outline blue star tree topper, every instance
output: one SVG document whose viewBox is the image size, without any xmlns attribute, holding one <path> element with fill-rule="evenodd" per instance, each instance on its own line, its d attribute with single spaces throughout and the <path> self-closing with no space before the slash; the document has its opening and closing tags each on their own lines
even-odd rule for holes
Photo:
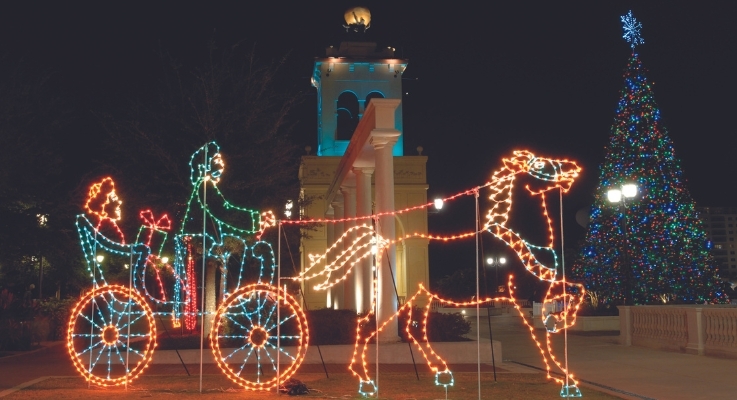
<svg viewBox="0 0 737 400">
<path fill-rule="evenodd" d="M 624 32 L 623 37 L 627 42 L 629 42 L 633 51 L 636 45 L 644 44 L 644 40 L 641 35 L 640 31 L 643 25 L 635 19 L 632 15 L 631 9 L 626 15 L 621 16 L 621 21 L 623 25 Z"/>
</svg>

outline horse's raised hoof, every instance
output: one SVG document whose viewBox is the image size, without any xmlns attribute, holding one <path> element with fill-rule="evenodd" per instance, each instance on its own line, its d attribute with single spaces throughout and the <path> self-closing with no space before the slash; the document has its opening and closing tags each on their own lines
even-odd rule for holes
<svg viewBox="0 0 737 400">
<path fill-rule="evenodd" d="M 361 395 L 365 397 L 370 397 L 376 395 L 377 389 L 376 385 L 375 385 L 374 381 L 370 380 L 368 381 L 361 380 L 359 384 L 359 390 L 358 390 Z"/>
<path fill-rule="evenodd" d="M 439 371 L 435 373 L 435 385 L 442 386 L 446 387 L 454 385 L 454 379 L 453 375 L 451 371 L 446 369 L 445 371 Z"/>
<path fill-rule="evenodd" d="M 544 318 L 543 323 L 547 331 L 551 333 L 555 333 L 558 331 L 557 326 L 557 320 L 555 316 L 551 313 Z"/>
<path fill-rule="evenodd" d="M 560 392 L 560 397 L 567 398 L 578 397 L 582 397 L 582 395 L 580 391 L 577 387 L 576 385 L 563 385 Z"/>
</svg>

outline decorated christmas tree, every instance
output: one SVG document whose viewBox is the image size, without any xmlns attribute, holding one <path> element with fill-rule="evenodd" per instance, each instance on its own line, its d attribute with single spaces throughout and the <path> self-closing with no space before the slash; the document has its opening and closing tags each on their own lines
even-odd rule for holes
<svg viewBox="0 0 737 400">
<path fill-rule="evenodd" d="M 585 285 L 594 304 L 649 304 L 669 302 L 689 303 L 722 302 L 726 300 L 726 284 L 719 279 L 718 272 L 710 252 L 707 237 L 698 216 L 672 143 L 661 120 L 660 111 L 654 99 L 652 88 L 635 46 L 644 43 L 639 33 L 641 26 L 630 13 L 622 17 L 625 31 L 624 38 L 631 42 L 632 54 L 624 74 L 625 85 L 622 90 L 604 162 L 600 165 L 600 177 L 591 211 L 587 234 L 580 254 L 573 266 L 573 275 Z"/>
</svg>

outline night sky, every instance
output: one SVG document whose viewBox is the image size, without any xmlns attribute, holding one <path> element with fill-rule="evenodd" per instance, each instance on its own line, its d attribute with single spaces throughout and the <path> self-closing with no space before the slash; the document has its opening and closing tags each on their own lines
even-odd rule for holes
<svg viewBox="0 0 737 400">
<path fill-rule="evenodd" d="M 643 26 L 645 44 L 636 48 L 649 72 L 662 116 L 683 167 L 693 197 L 698 206 L 737 206 L 737 142 L 733 123 L 736 101 L 737 6 L 725 1 L 683 2 L 679 1 L 555 2 L 487 2 L 483 9 L 447 1 L 442 8 L 426 2 L 293 2 L 183 3 L 182 2 L 118 2 L 3 2 L 0 11 L 0 55 L 24 58 L 29 66 L 54 72 L 54 83 L 90 112 L 113 112 L 146 91 L 157 75 L 156 50 L 163 47 L 182 60 L 200 55 L 211 38 L 222 46 L 254 42 L 262 58 L 276 57 L 291 52 L 283 83 L 308 93 L 300 108 L 294 138 L 302 146 L 316 147 L 316 91 L 308 86 L 314 57 L 323 57 L 325 46 L 338 45 L 345 34 L 341 14 L 350 6 L 363 5 L 371 9 L 373 20 L 365 39 L 396 47 L 398 56 L 410 60 L 404 79 L 405 154 L 415 154 L 419 144 L 428 159 L 429 197 L 453 194 L 484 182 L 500 164 L 500 158 L 515 149 L 530 149 L 542 155 L 571 158 L 580 162 L 585 172 L 564 201 L 567 243 L 581 239 L 585 229 L 575 224 L 575 211 L 590 205 L 623 80 L 622 76 L 631 48 L 622 38 L 621 16 L 631 9 Z M 431 215 L 431 228 L 451 231 L 473 223 L 473 204 L 459 204 L 466 214 Z M 92 121 L 70 133 L 68 153 L 83 158 L 87 145 L 102 129 Z M 449 259 L 441 257 L 442 270 L 450 270 Z M 449 223 L 450 216 L 464 219 L 464 223 Z"/>
</svg>

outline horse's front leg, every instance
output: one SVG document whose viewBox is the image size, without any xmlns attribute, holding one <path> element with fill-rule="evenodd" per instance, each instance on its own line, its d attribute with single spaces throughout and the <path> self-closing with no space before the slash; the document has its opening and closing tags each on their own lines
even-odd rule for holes
<svg viewBox="0 0 737 400">
<path fill-rule="evenodd" d="M 367 358 L 368 342 L 375 336 L 376 332 L 374 331 L 365 336 L 363 327 L 369 322 L 373 313 L 369 312 L 366 316 L 357 320 L 356 335 L 356 341 L 354 345 L 354 351 L 349 365 L 349 369 L 353 375 L 359 378 L 359 393 L 364 396 L 368 397 L 377 393 L 377 388 L 374 381 L 370 377 Z M 359 361 L 360 358 L 361 367 L 355 366 Z"/>
<path fill-rule="evenodd" d="M 556 279 L 556 269 L 544 265 L 537 259 L 527 244 L 517 233 L 506 227 L 498 224 L 493 224 L 488 227 L 489 231 L 496 237 L 501 240 L 511 248 L 516 254 L 527 270 L 541 280 L 552 282 Z"/>
<path fill-rule="evenodd" d="M 516 299 L 514 295 L 512 278 L 511 275 L 508 282 L 509 298 L 510 300 L 522 319 L 522 320 L 528 329 L 532 339 L 540 351 L 547 373 L 547 378 L 551 379 L 553 378 L 550 373 L 550 366 L 546 354 L 546 350 L 545 350 L 535 334 L 535 330 L 524 314 L 521 307 L 517 304 Z"/>
</svg>

